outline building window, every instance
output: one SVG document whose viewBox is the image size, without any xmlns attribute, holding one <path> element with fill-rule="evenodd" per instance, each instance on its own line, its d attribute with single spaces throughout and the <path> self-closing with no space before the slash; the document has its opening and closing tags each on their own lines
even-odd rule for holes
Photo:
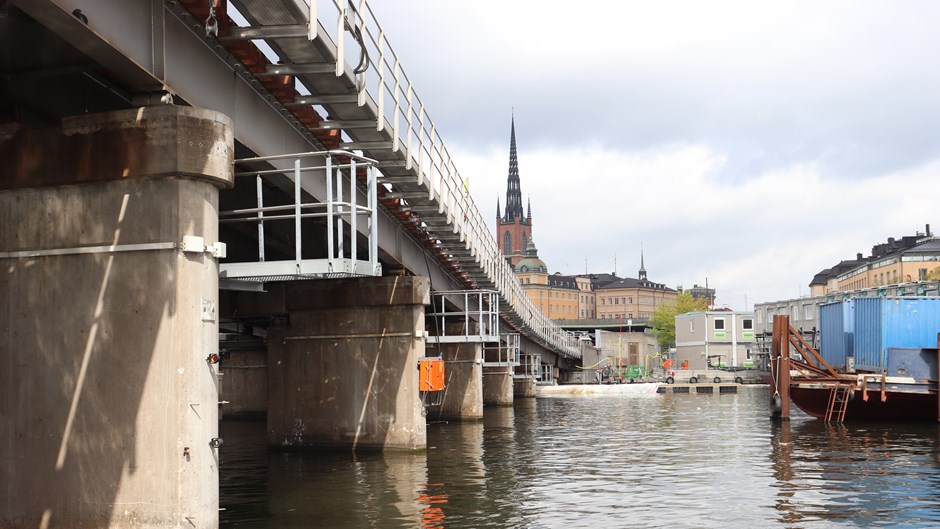
<svg viewBox="0 0 940 529">
<path fill-rule="evenodd" d="M 716 318 L 714 321 L 714 329 L 717 330 L 724 330 L 725 328 L 725 320 L 722 318 Z"/>
<path fill-rule="evenodd" d="M 512 254 L 512 246 L 511 235 L 509 231 L 505 231 L 503 240 L 504 252 L 506 254 Z"/>
<path fill-rule="evenodd" d="M 522 244 L 521 249 L 524 251 L 527 247 L 527 241 L 528 243 L 527 236 L 527 235 L 524 231 L 522 234 Z"/>
<path fill-rule="evenodd" d="M 762 319 L 763 314 L 763 310 L 759 310 L 756 312 L 757 322 L 759 324 L 763 323 L 763 317 Z"/>
<path fill-rule="evenodd" d="M 753 320 L 749 318 L 746 318 L 742 320 L 742 328 L 745 330 L 752 330 L 753 328 Z"/>
<path fill-rule="evenodd" d="M 605 305 L 605 298 L 601 298 L 601 304 L 604 305 Z"/>
<path fill-rule="evenodd" d="M 808 304 L 803 306 L 804 312 L 803 319 L 806 320 L 810 320 L 814 319 L 813 316 L 813 305 Z"/>
<path fill-rule="evenodd" d="M 800 320 L 799 319 L 799 307 L 795 305 L 791 307 L 791 316 L 794 321 Z"/>
<path fill-rule="evenodd" d="M 614 298 L 614 304 L 619 304 L 619 298 Z"/>
<path fill-rule="evenodd" d="M 926 280 L 928 271 L 927 268 L 919 268 L 919 280 L 922 281 Z"/>
</svg>

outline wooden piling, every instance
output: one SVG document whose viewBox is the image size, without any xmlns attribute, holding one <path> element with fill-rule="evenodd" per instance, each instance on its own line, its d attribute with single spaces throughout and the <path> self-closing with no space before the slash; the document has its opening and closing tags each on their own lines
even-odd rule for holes
<svg viewBox="0 0 940 529">
<path fill-rule="evenodd" d="M 771 401 L 774 417 L 784 421 L 790 421 L 790 387 L 789 342 L 788 338 L 789 320 L 788 315 L 775 315 L 773 319 L 772 347 L 771 356 L 771 371 L 774 377 L 772 388 Z M 778 413 L 774 406 L 774 400 L 778 395 L 780 400 L 780 409 Z"/>
</svg>

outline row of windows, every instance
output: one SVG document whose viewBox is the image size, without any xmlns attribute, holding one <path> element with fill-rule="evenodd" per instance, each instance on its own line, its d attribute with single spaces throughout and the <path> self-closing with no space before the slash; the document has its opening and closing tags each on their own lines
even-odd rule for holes
<svg viewBox="0 0 940 529">
<path fill-rule="evenodd" d="M 717 331 L 721 331 L 726 329 L 726 322 L 725 318 L 715 318 L 713 321 L 713 328 Z M 753 330 L 753 320 L 750 318 L 742 318 L 742 330 Z M 695 332 L 695 320 L 691 318 L 690 323 L 690 332 Z"/>
<path fill-rule="evenodd" d="M 633 297 L 632 296 L 628 297 L 600 297 L 601 305 L 609 304 L 610 305 L 629 304 L 633 304 Z"/>
<path fill-rule="evenodd" d="M 815 305 L 811 304 L 804 304 L 802 307 L 802 318 L 800 305 L 792 305 L 790 308 L 790 314 L 791 320 L 796 321 L 802 320 L 805 321 L 810 321 L 815 319 Z M 761 325 L 764 321 L 763 314 L 764 310 L 757 310 L 756 313 L 757 323 Z M 776 309 L 768 308 L 766 321 L 771 322 Z M 786 312 L 786 308 L 780 311 L 782 312 Z"/>
</svg>

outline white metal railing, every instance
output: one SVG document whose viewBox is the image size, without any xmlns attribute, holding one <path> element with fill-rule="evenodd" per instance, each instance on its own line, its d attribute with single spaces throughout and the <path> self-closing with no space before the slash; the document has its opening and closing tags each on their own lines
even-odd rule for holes
<svg viewBox="0 0 940 529">
<path fill-rule="evenodd" d="M 378 261 L 377 237 L 376 174 L 375 161 L 353 153 L 336 150 L 240 159 L 235 164 L 263 164 L 271 168 L 234 173 L 236 177 L 256 177 L 256 207 L 238 209 L 219 212 L 220 224 L 252 223 L 257 225 L 258 247 L 257 261 L 244 263 L 228 263 L 220 265 L 220 278 L 261 281 L 299 279 L 323 277 L 381 276 L 381 266 Z M 265 223 L 293 221 L 294 239 L 294 256 L 288 260 L 270 260 L 265 250 Z M 302 248 L 304 219 L 321 219 L 325 220 L 327 241 L 326 258 L 305 258 Z M 292 180 L 293 203 L 265 206 L 262 192 L 263 181 L 285 176 Z M 305 178 L 323 179 L 326 187 L 326 202 L 304 201 Z M 357 241 L 361 221 L 366 223 L 365 232 L 367 255 L 360 260 Z M 365 188 L 366 204 L 359 203 L 359 187 L 357 176 L 360 170 L 365 171 Z M 302 165 L 307 160 L 313 160 L 313 165 Z M 345 230 L 348 225 L 348 244 Z"/>
<path fill-rule="evenodd" d="M 406 169 L 415 171 L 414 183 L 427 189 L 428 200 L 436 201 L 438 215 L 446 219 L 465 250 L 476 260 L 501 296 L 518 316 L 526 332 L 550 348 L 572 357 L 581 357 L 575 336 L 564 331 L 537 309 L 517 281 L 469 193 L 469 181 L 461 176 L 435 125 L 426 112 L 424 102 L 420 99 L 368 3 L 364 0 L 306 0 L 309 8 L 307 25 L 299 35 L 304 34 L 311 40 L 323 38 L 335 47 L 335 76 L 347 75 L 347 56 L 357 56 L 358 64 L 352 71 L 359 106 L 374 105 L 378 116 L 374 128 L 391 136 L 390 150 L 403 154 Z"/>
<path fill-rule="evenodd" d="M 498 342 L 500 338 L 499 333 L 499 297 L 495 291 L 483 290 L 467 290 L 465 291 L 439 291 L 431 293 L 432 309 L 426 312 L 426 316 L 432 318 L 434 323 L 429 330 L 428 343 L 489 342 Z"/>
<path fill-rule="evenodd" d="M 521 319 L 523 323 L 550 347 L 576 357 L 581 356 L 575 337 L 561 329 L 538 309 L 519 284 L 511 268 L 506 262 L 494 238 L 469 193 L 469 181 L 460 175 L 435 125 L 426 112 L 424 103 L 419 98 L 368 3 L 364 0 L 342 2 L 330 0 L 336 10 L 337 24 L 323 24 L 327 28 L 336 28 L 337 33 L 332 35 L 337 45 L 337 76 L 343 73 L 346 50 L 359 43 L 345 27 L 355 27 L 362 37 L 361 42 L 371 60 L 369 70 L 356 75 L 361 105 L 367 92 L 375 95 L 379 118 L 376 127 L 380 131 L 390 123 L 393 150 L 405 149 L 406 168 L 417 170 L 417 183 L 427 186 L 429 199 L 438 199 L 439 210 L 454 226 L 455 233 L 459 233 L 462 241 Z M 316 0 L 310 0 L 313 7 Z"/>
<path fill-rule="evenodd" d="M 532 379 L 539 380 L 541 376 L 541 355 L 537 354 L 521 353 L 519 356 L 520 361 L 513 378 L 520 379 Z"/>
<path fill-rule="evenodd" d="M 537 383 L 544 384 L 554 384 L 554 366 L 547 364 L 541 364 L 539 377 L 536 379 Z"/>
<path fill-rule="evenodd" d="M 520 335 L 516 333 L 501 334 L 499 340 L 494 346 L 484 346 L 484 367 L 498 367 L 509 366 L 514 367 L 520 365 Z"/>
</svg>

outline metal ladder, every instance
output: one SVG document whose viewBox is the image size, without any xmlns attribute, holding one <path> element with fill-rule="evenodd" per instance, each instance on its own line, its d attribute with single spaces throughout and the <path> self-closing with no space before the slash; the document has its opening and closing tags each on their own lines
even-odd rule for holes
<svg viewBox="0 0 940 529">
<path fill-rule="evenodd" d="M 831 389 L 825 421 L 830 422 L 834 419 L 838 422 L 843 423 L 849 400 L 851 389 L 851 385 L 845 385 L 838 383 Z"/>
</svg>

